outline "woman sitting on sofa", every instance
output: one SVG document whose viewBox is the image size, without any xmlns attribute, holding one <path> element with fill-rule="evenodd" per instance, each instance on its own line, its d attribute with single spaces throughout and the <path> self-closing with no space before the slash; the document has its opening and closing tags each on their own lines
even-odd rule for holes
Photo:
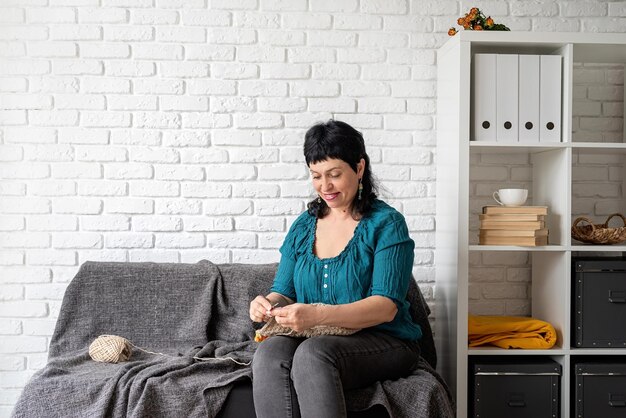
<svg viewBox="0 0 626 418">
<path fill-rule="evenodd" d="M 414 243 L 410 237 L 404 216 L 378 198 L 362 135 L 347 123 L 331 120 L 314 126 L 305 134 L 304 155 L 318 196 L 308 204 L 308 209 L 294 221 L 280 249 L 281 258 L 271 291 L 267 296 L 257 296 L 250 304 L 250 318 L 256 322 L 266 321 L 273 316 L 278 324 L 299 331 L 322 325 L 362 330 L 347 336 L 324 335 L 306 339 L 287 336 L 273 336 L 259 345 L 253 360 L 253 394 L 257 417 L 346 417 L 344 390 L 369 385 L 376 381 L 399 378 L 409 374 L 419 358 L 420 327 L 412 321 L 406 296 L 414 258 Z"/>
</svg>

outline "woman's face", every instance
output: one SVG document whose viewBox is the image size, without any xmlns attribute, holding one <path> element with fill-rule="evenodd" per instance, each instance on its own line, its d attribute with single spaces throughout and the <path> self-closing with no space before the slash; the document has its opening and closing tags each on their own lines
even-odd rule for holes
<svg viewBox="0 0 626 418">
<path fill-rule="evenodd" d="M 309 168 L 311 173 L 313 186 L 318 194 L 326 203 L 330 208 L 337 209 L 346 209 L 350 207 L 357 194 L 359 180 L 362 176 L 364 170 L 365 162 L 362 158 L 357 165 L 357 173 L 352 169 L 349 164 L 340 159 L 328 159 L 310 165 Z"/>
</svg>

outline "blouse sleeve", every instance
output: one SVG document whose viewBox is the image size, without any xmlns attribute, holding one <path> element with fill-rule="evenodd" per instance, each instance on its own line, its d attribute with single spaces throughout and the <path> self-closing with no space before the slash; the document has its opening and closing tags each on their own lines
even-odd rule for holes
<svg viewBox="0 0 626 418">
<path fill-rule="evenodd" d="M 300 240 L 299 236 L 302 232 L 302 215 L 293 223 L 280 248 L 281 257 L 271 290 L 269 291 L 279 293 L 293 300 L 296 300 L 296 294 L 294 282 L 294 274 L 296 263 L 297 246 Z"/>
<path fill-rule="evenodd" d="M 380 229 L 377 234 L 374 255 L 372 283 L 372 295 L 381 295 L 392 299 L 397 305 L 402 304 L 405 300 L 411 278 L 412 269 L 414 258 L 414 242 L 409 236 L 407 225 L 403 217 L 399 215 Z"/>
</svg>

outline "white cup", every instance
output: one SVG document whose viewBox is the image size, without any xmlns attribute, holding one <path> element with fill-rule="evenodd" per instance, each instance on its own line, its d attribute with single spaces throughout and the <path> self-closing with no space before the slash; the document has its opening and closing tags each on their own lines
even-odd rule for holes
<svg viewBox="0 0 626 418">
<path fill-rule="evenodd" d="M 528 189 L 499 189 L 493 193 L 493 197 L 496 202 L 501 205 L 506 206 L 519 206 L 523 205 L 526 201 L 528 196 Z"/>
</svg>

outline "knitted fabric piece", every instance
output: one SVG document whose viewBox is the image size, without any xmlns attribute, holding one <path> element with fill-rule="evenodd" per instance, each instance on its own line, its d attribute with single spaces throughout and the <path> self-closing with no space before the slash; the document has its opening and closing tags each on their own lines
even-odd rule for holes
<svg viewBox="0 0 626 418">
<path fill-rule="evenodd" d="M 303 337 L 308 338 L 323 335 L 351 335 L 361 330 L 359 329 L 352 329 L 340 327 L 319 325 L 302 331 L 296 331 L 290 328 L 279 325 L 273 316 L 258 332 L 258 334 L 264 337 L 268 337 L 276 335 L 281 335 L 295 337 Z"/>
<path fill-rule="evenodd" d="M 342 327 L 332 326 L 318 325 L 303 331 L 296 331 L 290 328 L 281 325 L 276 322 L 275 317 L 272 317 L 261 329 L 257 331 L 257 335 L 259 335 L 266 338 L 275 335 L 281 335 L 295 337 L 301 337 L 308 338 L 323 335 L 336 335 L 340 336 L 351 335 L 361 330 L 359 329 L 351 329 Z M 315 303 L 312 305 L 326 305 L 322 303 Z"/>
</svg>

